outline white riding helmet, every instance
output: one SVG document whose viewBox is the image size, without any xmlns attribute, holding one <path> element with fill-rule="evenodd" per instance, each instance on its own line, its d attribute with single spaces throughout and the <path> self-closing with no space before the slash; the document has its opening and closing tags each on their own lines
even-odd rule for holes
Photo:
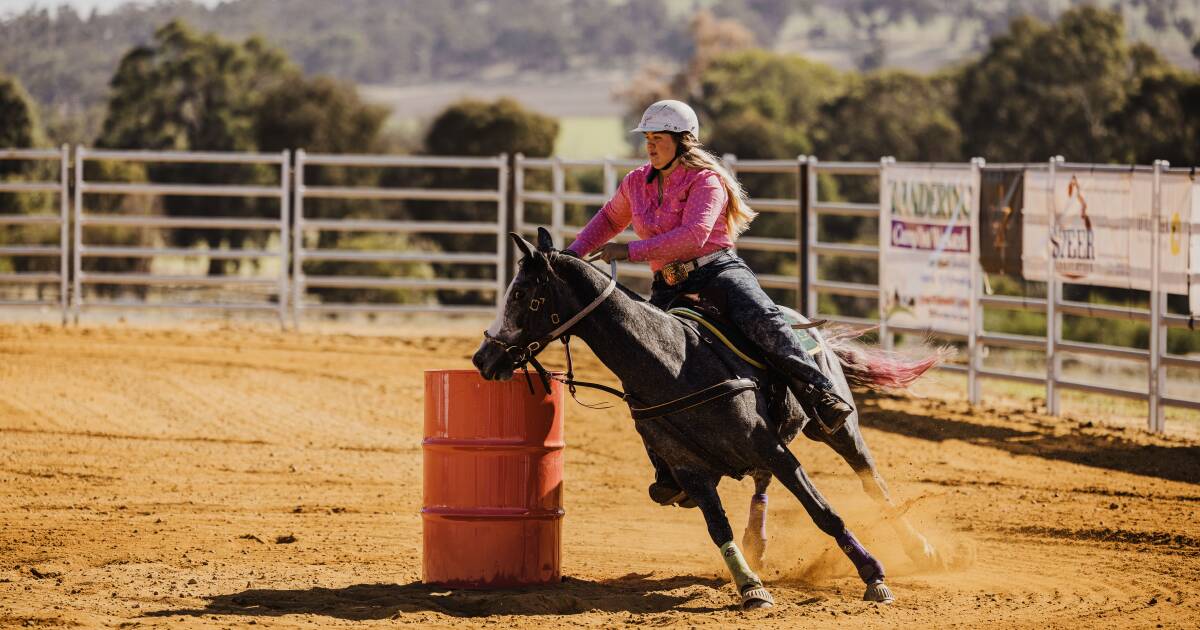
<svg viewBox="0 0 1200 630">
<path fill-rule="evenodd" d="M 699 138 L 699 125 L 697 115 L 691 107 L 679 100 L 661 100 L 649 106 L 645 111 L 639 124 L 631 133 L 654 132 L 690 132 L 694 137 Z"/>
</svg>

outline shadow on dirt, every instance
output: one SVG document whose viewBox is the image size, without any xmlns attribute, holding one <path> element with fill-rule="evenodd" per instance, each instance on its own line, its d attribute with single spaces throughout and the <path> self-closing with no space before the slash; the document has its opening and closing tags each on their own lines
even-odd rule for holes
<svg viewBox="0 0 1200 630">
<path fill-rule="evenodd" d="M 407 584 L 359 584 L 338 588 L 314 588 L 293 590 L 251 589 L 236 593 L 211 597 L 205 608 L 165 610 L 148 613 L 147 617 L 197 616 L 206 615 L 271 616 L 310 614 L 349 620 L 389 619 L 405 613 L 434 612 L 457 617 L 480 617 L 492 615 L 572 615 L 591 611 L 645 613 L 676 611 L 694 613 L 714 612 L 735 607 L 732 591 L 724 592 L 725 580 L 688 576 L 676 576 L 654 579 L 648 574 L 630 574 L 616 579 L 595 581 L 565 578 L 560 585 L 533 588 L 486 591 L 456 590 L 415 582 Z M 709 605 L 715 589 L 729 601 L 729 606 L 715 607 Z"/>
<path fill-rule="evenodd" d="M 1122 436 L 1119 430 L 1104 428 L 1088 429 L 1064 420 L 1060 425 L 1045 425 L 1022 423 L 1021 429 L 948 417 L 936 411 L 931 415 L 918 415 L 896 410 L 884 410 L 879 407 L 881 396 L 860 394 L 860 423 L 864 427 L 931 441 L 958 440 L 977 445 L 1000 449 L 1014 454 L 1027 455 L 1152 477 L 1195 484 L 1200 483 L 1200 446 L 1188 445 L 1171 446 L 1158 444 L 1142 444 Z"/>
</svg>

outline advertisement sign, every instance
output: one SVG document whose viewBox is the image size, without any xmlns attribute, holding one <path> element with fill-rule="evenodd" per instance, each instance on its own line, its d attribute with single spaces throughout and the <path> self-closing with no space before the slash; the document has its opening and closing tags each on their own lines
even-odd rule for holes
<svg viewBox="0 0 1200 630">
<path fill-rule="evenodd" d="M 1047 275 L 1047 253 L 1053 257 L 1054 271 L 1060 282 L 1145 290 L 1151 289 L 1151 243 L 1154 194 L 1152 173 L 1139 172 L 1081 172 L 1059 171 L 1054 178 L 1052 191 L 1050 173 L 1043 171 L 1028 171 L 1025 176 L 1024 194 L 1023 275 L 1028 280 L 1046 281 Z M 1164 281 L 1161 290 L 1184 294 L 1187 289 L 1182 270 L 1183 258 L 1163 255 Z M 1168 209 L 1164 194 L 1163 220 L 1169 219 L 1174 210 Z"/>
<path fill-rule="evenodd" d="M 885 321 L 890 324 L 965 335 L 969 332 L 972 291 L 973 240 L 971 232 L 978 198 L 975 171 L 965 165 L 961 168 L 938 168 L 888 165 L 884 168 L 881 181 L 880 283 Z"/>
<path fill-rule="evenodd" d="M 986 273 L 1003 274 L 1018 278 L 1022 275 L 1023 225 L 1023 184 L 1024 167 L 1006 168 L 984 167 L 980 173 L 980 201 L 979 242 L 981 267 Z"/>
</svg>

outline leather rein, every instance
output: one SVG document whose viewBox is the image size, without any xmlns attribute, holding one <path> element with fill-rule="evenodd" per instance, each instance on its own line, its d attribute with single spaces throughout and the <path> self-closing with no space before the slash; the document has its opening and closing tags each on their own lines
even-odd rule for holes
<svg viewBox="0 0 1200 630">
<path fill-rule="evenodd" d="M 737 378 L 724 381 L 661 404 L 647 406 L 631 394 L 602 384 L 576 380 L 573 371 L 569 330 L 606 300 L 617 287 L 617 261 L 613 259 L 610 263 L 610 281 L 600 294 L 579 312 L 550 332 L 523 346 L 509 343 L 484 331 L 484 337 L 487 342 L 498 345 L 512 358 L 514 370 L 523 369 L 531 395 L 534 391 L 528 367 L 533 366 L 548 395 L 551 379 L 560 382 L 567 386 L 572 398 L 580 405 L 594 409 L 606 409 L 612 405 L 591 405 L 584 403 L 577 398 L 577 387 L 595 389 L 615 396 L 628 404 L 634 421 L 660 417 L 683 411 L 729 396 L 756 389 L 759 385 L 753 378 Z M 563 343 L 567 362 L 565 377 L 552 374 L 536 359 L 536 355 L 556 339 Z M 532 311 L 540 311 L 546 298 L 533 297 L 528 308 Z M 561 319 L 557 312 L 550 312 L 551 323 L 558 324 Z M 600 256 L 591 256 L 582 260 L 590 263 Z M 633 401 L 644 406 L 634 406 Z"/>
</svg>

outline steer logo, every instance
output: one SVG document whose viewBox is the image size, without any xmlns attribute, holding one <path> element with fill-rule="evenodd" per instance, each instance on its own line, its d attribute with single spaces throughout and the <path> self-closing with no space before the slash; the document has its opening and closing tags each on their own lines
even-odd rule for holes
<svg viewBox="0 0 1200 630">
<path fill-rule="evenodd" d="M 1172 216 L 1169 225 L 1169 237 L 1170 251 L 1171 255 L 1176 256 L 1180 255 L 1182 248 L 1182 223 L 1180 214 L 1177 210 Z"/>
<path fill-rule="evenodd" d="M 1066 278 L 1079 279 L 1088 275 L 1096 258 L 1095 249 L 1095 235 L 1091 219 L 1087 213 L 1087 203 L 1077 177 L 1072 176 L 1067 188 L 1067 201 L 1062 212 L 1056 214 L 1050 237 L 1052 252 L 1058 271 Z"/>
</svg>

